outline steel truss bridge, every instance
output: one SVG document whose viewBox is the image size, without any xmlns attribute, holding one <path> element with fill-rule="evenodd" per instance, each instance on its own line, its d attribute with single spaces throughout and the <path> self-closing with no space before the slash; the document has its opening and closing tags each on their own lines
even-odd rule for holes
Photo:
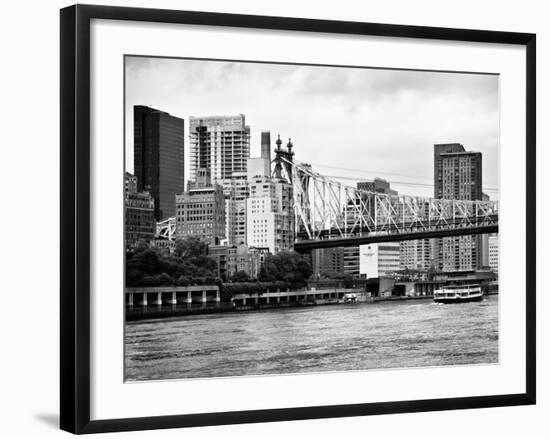
<svg viewBox="0 0 550 439">
<path fill-rule="evenodd" d="M 279 163 L 279 175 L 283 174 L 292 183 L 294 197 L 295 229 L 296 233 L 295 250 L 306 251 L 316 248 L 358 245 L 379 242 L 399 241 L 437 237 L 491 233 L 498 232 L 498 203 L 494 201 L 482 201 L 448 200 L 406 195 L 393 195 L 357 189 L 317 173 L 307 164 L 294 162 L 291 155 L 278 154 L 274 161 Z"/>
<path fill-rule="evenodd" d="M 169 217 L 157 223 L 156 228 L 156 236 L 171 241 L 175 240 L 176 224 L 176 217 Z"/>
</svg>

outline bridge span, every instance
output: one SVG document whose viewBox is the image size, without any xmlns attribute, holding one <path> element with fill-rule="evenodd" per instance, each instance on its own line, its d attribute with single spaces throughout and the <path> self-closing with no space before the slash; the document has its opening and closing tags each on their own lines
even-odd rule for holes
<svg viewBox="0 0 550 439">
<path fill-rule="evenodd" d="M 446 229 L 426 231 L 417 231 L 405 233 L 368 234 L 361 236 L 339 237 L 320 239 L 311 239 L 297 240 L 294 245 L 294 250 L 301 253 L 305 253 L 315 249 L 337 247 L 345 247 L 376 243 L 405 241 L 410 240 L 456 236 L 494 233 L 498 233 L 498 224 L 487 225 L 467 228 Z"/>
<path fill-rule="evenodd" d="M 289 152 L 276 150 L 275 158 L 277 175 L 283 175 L 292 184 L 293 192 L 294 228 L 295 237 L 294 250 L 304 252 L 312 249 L 345 246 L 353 246 L 371 243 L 401 241 L 430 238 L 493 233 L 498 232 L 499 205 L 497 201 L 488 200 L 440 199 L 435 198 L 368 191 L 349 186 L 316 172 L 309 164 L 295 162 Z"/>
</svg>

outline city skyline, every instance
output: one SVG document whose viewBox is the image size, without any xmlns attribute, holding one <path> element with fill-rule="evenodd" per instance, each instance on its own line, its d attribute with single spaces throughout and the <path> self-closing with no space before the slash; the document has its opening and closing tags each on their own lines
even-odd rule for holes
<svg viewBox="0 0 550 439">
<path fill-rule="evenodd" d="M 485 363 L 498 362 L 498 296 L 498 239 L 499 203 L 488 199 L 491 177 L 498 175 L 498 123 L 498 78 L 489 76 L 364 69 L 155 59 L 128 72 L 128 115 L 134 112 L 134 136 L 127 152 L 127 171 L 135 167 L 137 176 L 125 172 L 125 324 L 125 379 L 131 381 L 158 379 L 232 376 Z M 159 319 L 144 336 L 133 320 Z M 458 336 L 469 339 L 462 347 L 450 342 Z M 388 340 L 394 339 L 396 350 L 387 352 Z M 342 350 L 342 333 L 352 335 Z M 461 303 L 452 309 L 432 304 Z M 314 332 L 314 336 L 304 344 L 301 339 Z"/>
<path fill-rule="evenodd" d="M 269 130 L 275 138 L 279 133 L 285 141 L 291 136 L 296 149 L 296 160 L 310 163 L 321 173 L 336 177 L 352 187 L 358 181 L 380 177 L 389 181 L 400 194 L 433 196 L 432 158 L 434 143 L 461 142 L 468 150 L 482 152 L 484 173 L 483 190 L 494 199 L 498 198 L 498 76 L 489 75 L 351 68 L 325 67 L 133 57 L 127 57 L 126 104 L 126 171 L 133 172 L 133 139 L 131 113 L 132 105 L 149 105 L 184 119 L 188 128 L 190 115 L 198 117 L 226 114 L 244 114 L 251 131 L 250 157 L 260 156 L 260 131 Z M 185 180 L 189 179 L 189 137 L 185 135 Z M 348 154 L 333 154 L 343 142 Z M 395 160 L 395 156 L 407 156 L 407 161 Z"/>
</svg>

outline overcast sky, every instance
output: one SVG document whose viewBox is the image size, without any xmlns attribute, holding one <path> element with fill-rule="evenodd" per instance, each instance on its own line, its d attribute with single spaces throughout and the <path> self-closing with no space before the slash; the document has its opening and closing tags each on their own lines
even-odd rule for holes
<svg viewBox="0 0 550 439">
<path fill-rule="evenodd" d="M 244 114 L 251 129 L 251 157 L 260 154 L 260 131 L 271 130 L 273 146 L 278 133 L 285 143 L 290 136 L 295 148 L 295 160 L 311 163 L 315 170 L 326 175 L 347 178 L 343 182 L 354 186 L 356 181 L 380 177 L 391 181 L 393 188 L 404 194 L 433 196 L 433 144 L 439 143 L 461 142 L 467 150 L 483 152 L 483 190 L 497 200 L 499 123 L 498 76 L 490 75 L 373 69 L 284 65 L 254 63 L 132 57 L 126 57 L 126 169 L 133 173 L 133 105 L 148 105 L 186 120 L 186 180 L 188 175 L 188 119 L 190 115 L 196 116 Z"/>
</svg>

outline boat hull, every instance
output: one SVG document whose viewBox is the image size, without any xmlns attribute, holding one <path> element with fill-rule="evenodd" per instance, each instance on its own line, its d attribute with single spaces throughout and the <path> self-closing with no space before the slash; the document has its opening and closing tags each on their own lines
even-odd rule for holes
<svg viewBox="0 0 550 439">
<path fill-rule="evenodd" d="M 479 295 L 481 296 L 468 297 L 464 297 L 444 298 L 438 298 L 434 299 L 434 302 L 438 303 L 453 304 L 458 303 L 477 302 L 482 300 L 483 296 Z"/>
</svg>

